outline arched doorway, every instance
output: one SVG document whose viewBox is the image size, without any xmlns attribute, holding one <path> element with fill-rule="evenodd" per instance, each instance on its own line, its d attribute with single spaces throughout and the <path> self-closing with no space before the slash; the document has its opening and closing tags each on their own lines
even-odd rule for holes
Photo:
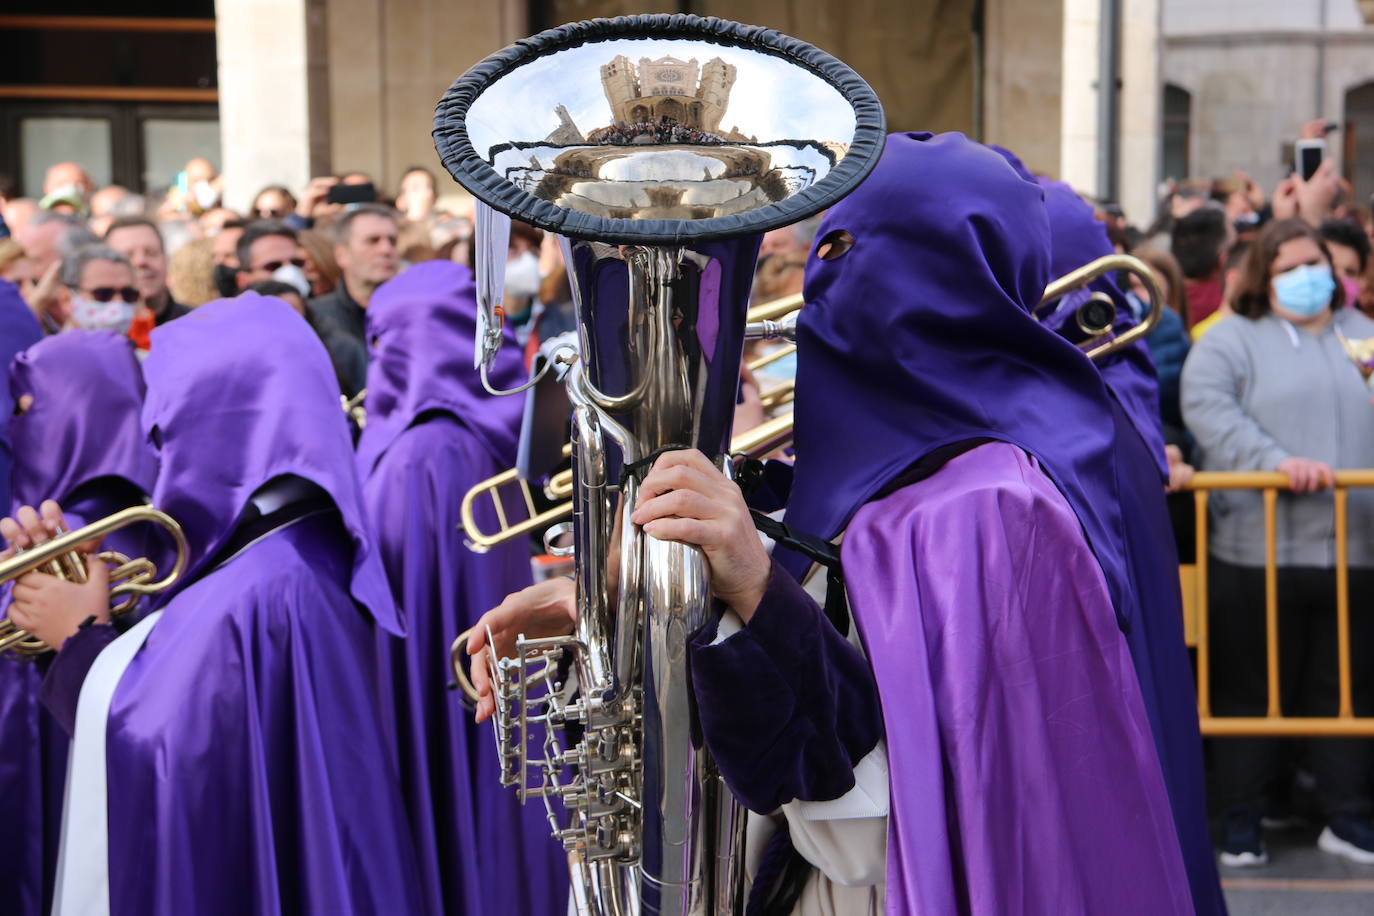
<svg viewBox="0 0 1374 916">
<path fill-rule="evenodd" d="M 1180 180 L 1190 177 L 1191 112 L 1191 93 L 1175 84 L 1165 84 L 1163 96 L 1163 174 L 1165 178 Z"/>
<path fill-rule="evenodd" d="M 1345 96 L 1345 176 L 1354 186 L 1357 202 L 1365 207 L 1374 191 L 1374 81 L 1370 81 L 1349 89 Z"/>
</svg>

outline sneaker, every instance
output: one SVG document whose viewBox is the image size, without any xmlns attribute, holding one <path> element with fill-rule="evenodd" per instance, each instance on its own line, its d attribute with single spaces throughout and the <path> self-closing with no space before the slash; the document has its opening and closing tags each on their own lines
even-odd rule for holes
<svg viewBox="0 0 1374 916">
<path fill-rule="evenodd" d="M 1223 818 L 1219 860 L 1224 867 L 1256 867 L 1268 864 L 1268 857 L 1261 834 L 1259 817 L 1254 810 L 1246 808 L 1230 810 Z"/>
<path fill-rule="evenodd" d="M 1374 864 L 1374 824 L 1369 819 L 1352 815 L 1338 815 L 1333 817 L 1318 839 L 1318 847 L 1325 852 L 1342 856 L 1352 861 L 1362 864 Z"/>
</svg>

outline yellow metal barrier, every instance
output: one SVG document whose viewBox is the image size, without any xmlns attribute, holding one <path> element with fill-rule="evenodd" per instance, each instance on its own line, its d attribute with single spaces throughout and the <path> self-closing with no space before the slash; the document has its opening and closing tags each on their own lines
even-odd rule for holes
<svg viewBox="0 0 1374 916">
<path fill-rule="evenodd" d="M 1197 564 L 1184 564 L 1179 570 L 1184 599 L 1185 633 L 1190 645 L 1197 649 L 1198 711 L 1204 736 L 1279 736 L 1374 737 L 1374 717 L 1355 717 L 1352 704 L 1348 548 L 1348 489 L 1374 487 L 1374 470 L 1336 471 L 1334 492 L 1339 695 L 1338 714 L 1334 717 L 1284 717 L 1280 706 L 1276 526 L 1278 491 L 1289 487 L 1288 476 L 1275 472 L 1198 472 L 1187 487 L 1195 493 Z M 1265 717 L 1212 716 L 1210 705 L 1210 672 L 1207 593 L 1208 495 L 1213 490 L 1262 490 L 1265 524 L 1265 610 L 1268 695 Z"/>
</svg>

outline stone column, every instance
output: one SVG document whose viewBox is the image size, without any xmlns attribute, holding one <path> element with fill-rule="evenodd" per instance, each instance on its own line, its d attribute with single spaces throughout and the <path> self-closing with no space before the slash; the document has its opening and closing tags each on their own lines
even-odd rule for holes
<svg viewBox="0 0 1374 916">
<path fill-rule="evenodd" d="M 1063 0 L 1063 48 L 1059 177 L 1081 192 L 1095 195 L 1097 191 L 1097 168 L 1096 163 L 1098 136 L 1097 86 L 1099 66 L 1099 36 L 1100 0 Z"/>
<path fill-rule="evenodd" d="M 1063 43 L 1063 0 L 1027 4 L 1016 0 L 990 0 L 984 8 L 984 47 L 982 57 L 983 141 L 1004 146 L 1017 154 L 1032 171 L 1057 176 L 1060 168 L 1062 71 L 1064 55 Z"/>
<path fill-rule="evenodd" d="M 308 12 L 314 0 L 216 0 L 216 29 L 219 79 L 219 107 L 226 206 L 242 211 L 250 207 L 252 196 L 266 184 L 282 184 L 297 191 L 306 184 L 312 172 L 312 145 L 319 159 L 321 128 L 328 128 L 312 120 Z"/>
<path fill-rule="evenodd" d="M 1156 204 L 1156 189 L 1162 165 L 1162 140 L 1161 11 L 1160 0 L 1122 0 L 1121 70 L 1119 168 L 1119 202 L 1131 223 L 1143 229 L 1154 219 Z"/>
</svg>

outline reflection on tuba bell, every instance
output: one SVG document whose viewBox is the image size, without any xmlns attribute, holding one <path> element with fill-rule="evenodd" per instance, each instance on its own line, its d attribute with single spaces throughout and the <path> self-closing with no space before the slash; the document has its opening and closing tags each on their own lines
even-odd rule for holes
<svg viewBox="0 0 1374 916">
<path fill-rule="evenodd" d="M 640 481 L 656 453 L 669 448 L 697 447 L 729 474 L 730 435 L 759 233 L 812 215 L 847 194 L 876 163 L 885 133 L 880 105 L 854 71 L 821 51 L 772 31 L 687 15 L 642 15 L 572 24 L 531 37 L 477 65 L 451 87 L 438 106 L 434 136 L 446 168 L 477 200 L 478 368 L 486 375 L 502 319 L 500 265 L 505 263 L 511 217 L 559 235 L 573 295 L 580 345 L 549 355 L 572 404 L 571 485 L 578 622 L 573 637 L 518 641 L 515 659 L 488 659 L 498 700 L 495 727 L 504 783 L 545 804 L 553 831 L 569 853 L 575 907 L 582 914 L 728 914 L 742 911 L 741 814 L 706 752 L 693 746 L 684 641 L 710 614 L 708 567 L 700 549 L 647 536 L 627 520 Z M 561 691 L 555 661 L 569 653 L 578 694 Z"/>
<path fill-rule="evenodd" d="M 185 570 L 188 558 L 188 547 L 180 525 L 168 515 L 150 506 L 136 506 L 119 511 L 76 530 L 63 532 L 51 540 L 22 551 L 0 563 L 0 583 L 10 582 L 31 571 L 42 571 L 69 581 L 87 582 L 87 572 L 79 546 L 133 524 L 148 522 L 159 525 L 171 535 L 176 549 L 176 559 L 170 572 L 156 581 L 157 569 L 147 558 L 131 559 L 115 551 L 103 551 L 97 556 L 112 566 L 110 595 L 112 616 L 126 614 L 132 610 L 142 596 L 160 592 L 174 584 Z M 51 650 L 46 644 L 30 635 L 7 618 L 0 618 L 0 653 L 9 652 L 22 657 L 33 657 Z"/>
</svg>

